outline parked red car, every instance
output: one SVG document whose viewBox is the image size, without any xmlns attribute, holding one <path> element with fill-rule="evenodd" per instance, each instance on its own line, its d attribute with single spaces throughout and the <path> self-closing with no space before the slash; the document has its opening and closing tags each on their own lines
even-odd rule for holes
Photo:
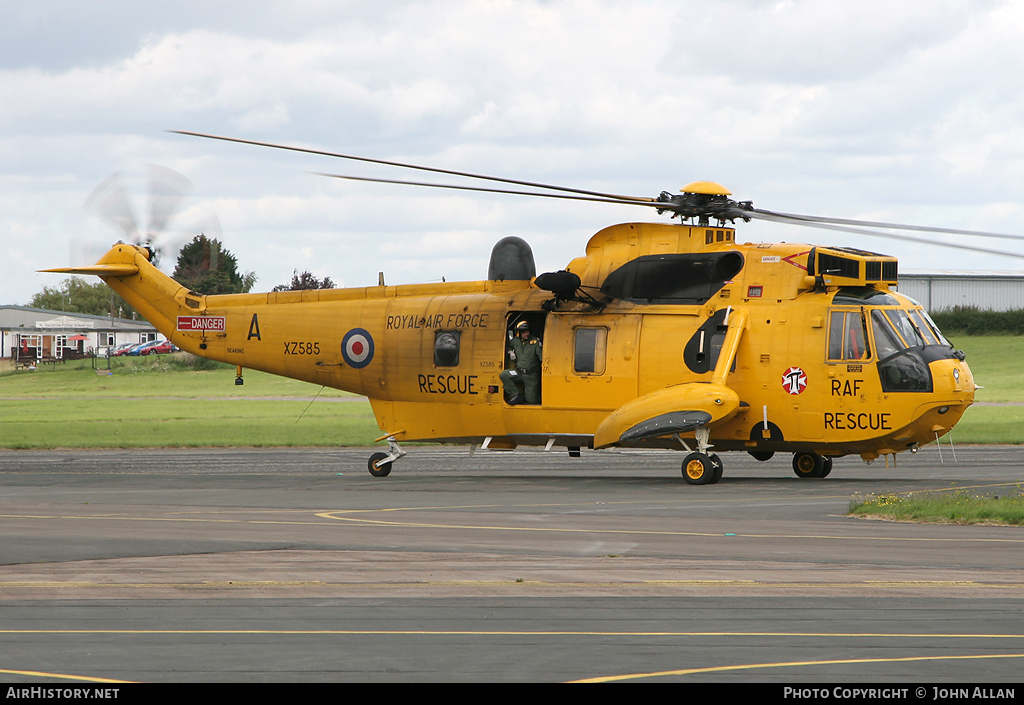
<svg viewBox="0 0 1024 705">
<path fill-rule="evenodd" d="M 166 354 L 179 351 L 179 348 L 169 341 L 168 340 L 156 341 L 145 347 L 139 350 L 139 355 L 160 354 Z"/>
</svg>

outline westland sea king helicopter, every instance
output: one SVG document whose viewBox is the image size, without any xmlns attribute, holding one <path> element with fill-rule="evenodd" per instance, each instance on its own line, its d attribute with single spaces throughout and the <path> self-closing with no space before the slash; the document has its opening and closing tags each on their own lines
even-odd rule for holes
<svg viewBox="0 0 1024 705">
<path fill-rule="evenodd" d="M 385 477 L 402 455 L 401 441 L 430 441 L 506 449 L 522 446 L 564 447 L 575 457 L 582 448 L 667 448 L 685 451 L 681 477 L 691 485 L 716 484 L 724 469 L 717 451 L 744 451 L 764 462 L 778 452 L 793 453 L 793 469 L 800 478 L 823 478 L 831 472 L 834 458 L 854 454 L 866 461 L 918 448 L 950 432 L 974 399 L 976 385 L 963 353 L 953 348 L 919 304 L 894 290 L 898 280 L 897 258 L 858 249 L 789 243 L 740 243 L 733 222 L 755 219 L 874 235 L 881 229 L 1015 238 L 1020 236 L 770 212 L 731 198 L 727 188 L 710 181 L 692 182 L 679 193 L 638 198 L 191 132 L 180 134 L 503 183 L 531 190 L 436 184 L 324 174 L 336 178 L 635 205 L 678 218 L 679 224 L 638 222 L 613 225 L 598 232 L 565 270 L 537 275 L 530 245 L 510 236 L 493 246 L 486 280 L 386 286 L 381 273 L 377 286 L 210 296 L 185 288 L 155 267 L 157 248 L 147 237 L 115 244 L 95 265 L 45 271 L 98 276 L 182 350 L 238 366 L 238 382 L 247 367 L 367 396 L 389 449 L 368 458 L 369 473 Z M 889 233 L 891 237 L 962 249 L 997 252 L 964 244 Z M 528 354 L 540 370 L 515 369 Z"/>
</svg>

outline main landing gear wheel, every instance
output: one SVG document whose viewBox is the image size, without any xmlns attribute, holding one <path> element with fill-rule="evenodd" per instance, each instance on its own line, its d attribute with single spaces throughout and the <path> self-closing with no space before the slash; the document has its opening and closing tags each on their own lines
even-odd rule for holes
<svg viewBox="0 0 1024 705">
<path fill-rule="evenodd" d="M 717 454 L 711 454 L 709 457 L 713 465 L 713 476 L 710 484 L 716 484 L 721 478 L 723 474 L 723 464 L 720 458 Z"/>
<path fill-rule="evenodd" d="M 720 479 L 722 472 L 722 464 L 717 455 L 708 455 L 698 452 L 692 452 L 686 456 L 682 464 L 682 474 L 684 479 L 688 484 L 697 485 L 713 484 Z"/>
<path fill-rule="evenodd" d="M 377 463 L 382 460 L 388 457 L 388 453 L 376 452 L 371 455 L 368 461 L 368 469 L 371 475 L 375 477 L 385 477 L 391 472 L 392 466 L 392 462 L 383 463 L 378 468 Z"/>
<path fill-rule="evenodd" d="M 819 477 L 824 478 L 828 476 L 832 470 L 833 466 L 833 458 L 826 455 L 823 459 L 823 469 Z"/>
<path fill-rule="evenodd" d="M 832 466 L 832 459 L 824 457 L 815 453 L 795 453 L 793 459 L 793 468 L 796 475 L 801 478 L 822 478 L 826 476 L 831 472 Z"/>
</svg>

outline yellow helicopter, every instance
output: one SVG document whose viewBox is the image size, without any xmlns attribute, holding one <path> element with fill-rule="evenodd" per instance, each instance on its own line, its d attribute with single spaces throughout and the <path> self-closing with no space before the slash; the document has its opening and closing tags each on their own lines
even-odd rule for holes
<svg viewBox="0 0 1024 705">
<path fill-rule="evenodd" d="M 530 246 L 519 238 L 504 238 L 492 249 L 487 280 L 389 286 L 370 287 L 209 296 L 185 288 L 157 269 L 152 244 L 119 242 L 94 265 L 44 271 L 99 276 L 182 350 L 238 366 L 238 384 L 246 367 L 366 395 L 389 449 L 369 456 L 369 473 L 385 477 L 404 454 L 399 441 L 435 441 L 506 450 L 521 446 L 565 447 L 576 457 L 582 448 L 670 448 L 686 451 L 681 474 L 690 485 L 714 484 L 722 477 L 723 463 L 716 451 L 745 451 L 762 461 L 779 452 L 793 452 L 793 469 L 800 478 L 827 477 L 835 457 L 857 454 L 866 461 L 917 448 L 950 432 L 974 399 L 976 384 L 962 353 L 954 349 L 919 304 L 892 289 L 899 281 L 896 258 L 851 248 L 738 242 L 733 222 L 755 218 L 855 232 L 881 227 L 975 235 L 994 234 L 774 213 L 729 198 L 731 192 L 715 182 L 700 181 L 654 198 L 616 195 L 191 132 L 182 134 L 514 184 L 535 189 L 522 191 L 326 175 L 339 178 L 640 205 L 680 218 L 680 224 L 638 222 L 614 225 L 599 231 L 565 270 L 537 275 Z"/>
</svg>

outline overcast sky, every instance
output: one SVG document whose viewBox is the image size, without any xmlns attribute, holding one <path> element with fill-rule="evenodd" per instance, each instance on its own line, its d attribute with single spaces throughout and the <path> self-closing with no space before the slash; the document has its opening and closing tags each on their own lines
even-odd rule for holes
<svg viewBox="0 0 1024 705">
<path fill-rule="evenodd" d="M 297 268 L 348 286 L 374 285 L 381 270 L 390 284 L 485 278 L 489 249 L 504 235 L 518 235 L 532 243 L 539 271 L 558 270 L 580 255 L 592 233 L 611 223 L 660 219 L 648 209 L 344 182 L 311 175 L 311 171 L 423 180 L 414 172 L 168 134 L 167 129 L 200 131 L 590 189 L 652 197 L 698 179 L 716 180 L 758 207 L 780 211 L 1024 234 L 1024 3 L 997 1 L 662 2 L 536 1 L 344 2 L 337 0 L 251 0 L 245 3 L 40 0 L 5 4 L 0 48 L 0 303 L 20 304 L 61 277 L 34 271 L 94 259 L 123 235 L 83 207 L 93 189 L 116 171 L 134 193 L 141 226 L 146 224 L 148 164 L 180 172 L 194 186 L 166 241 L 204 232 L 218 236 L 264 291 L 287 281 Z M 738 241 L 791 241 L 852 246 L 899 256 L 902 269 L 1022 269 L 1024 260 L 764 223 L 740 224 Z M 1024 253 L 1024 242 L 982 241 L 983 246 Z"/>
</svg>

